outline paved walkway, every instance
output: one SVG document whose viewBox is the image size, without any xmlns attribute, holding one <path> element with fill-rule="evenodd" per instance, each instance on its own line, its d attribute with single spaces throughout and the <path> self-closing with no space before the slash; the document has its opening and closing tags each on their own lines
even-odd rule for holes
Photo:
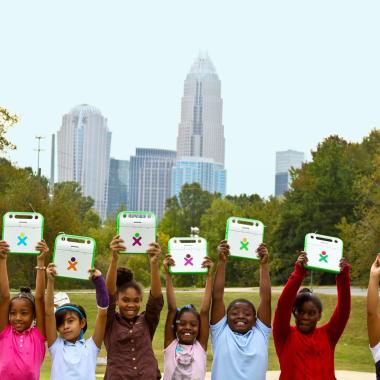
<svg viewBox="0 0 380 380">
<path fill-rule="evenodd" d="M 376 375 L 373 373 L 363 372 L 341 371 L 336 371 L 336 376 L 337 380 L 375 380 Z M 279 376 L 279 371 L 268 371 L 267 374 L 266 380 L 278 380 Z M 208 372 L 205 380 L 210 380 L 211 376 L 210 372 Z M 96 375 L 97 378 L 103 378 L 104 375 Z M 237 380 L 239 379 L 235 379 L 233 380 Z"/>
<path fill-rule="evenodd" d="M 337 380 L 375 380 L 376 375 L 373 373 L 362 372 L 340 371 L 336 371 L 336 376 Z M 268 371 L 267 374 L 266 380 L 278 380 L 279 376 L 279 371 Z M 211 378 L 210 373 L 208 373 L 206 377 L 206 380 L 210 380 Z"/>
</svg>

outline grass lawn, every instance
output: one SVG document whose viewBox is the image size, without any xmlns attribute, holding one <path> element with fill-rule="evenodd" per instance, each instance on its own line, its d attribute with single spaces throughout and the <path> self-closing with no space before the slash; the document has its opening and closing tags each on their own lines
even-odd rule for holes
<svg viewBox="0 0 380 380">
<path fill-rule="evenodd" d="M 353 297 L 351 316 L 345 331 L 336 348 L 335 357 L 335 369 L 340 370 L 367 371 L 374 372 L 374 364 L 368 347 L 368 343 L 366 327 L 366 297 Z M 87 312 L 89 325 L 86 335 L 87 339 L 91 334 L 96 311 L 95 298 L 95 294 L 79 294 L 70 296 L 71 301 L 83 306 Z M 161 370 L 163 369 L 163 342 L 164 326 L 166 315 L 166 306 L 164 306 L 160 322 L 153 343 L 154 350 Z M 187 293 L 179 293 L 177 296 L 177 302 L 178 306 L 191 303 L 199 307 L 201 299 L 202 293 L 195 293 L 190 291 Z M 321 299 L 324 307 L 322 322 L 328 320 L 336 303 L 336 296 L 321 295 Z M 226 304 L 237 298 L 250 298 L 256 306 L 258 303 L 258 294 L 240 293 L 225 293 L 225 300 Z M 269 370 L 278 370 L 279 366 L 272 339 L 271 338 L 269 348 Z M 46 380 L 50 378 L 50 356 L 47 352 L 41 375 L 41 380 Z M 212 358 L 211 348 L 208 349 L 208 370 L 210 370 Z M 276 293 L 273 297 L 272 307 L 274 311 L 278 296 Z M 98 373 L 103 373 L 106 367 L 98 367 Z M 103 346 L 100 356 L 106 356 L 106 352 Z"/>
</svg>

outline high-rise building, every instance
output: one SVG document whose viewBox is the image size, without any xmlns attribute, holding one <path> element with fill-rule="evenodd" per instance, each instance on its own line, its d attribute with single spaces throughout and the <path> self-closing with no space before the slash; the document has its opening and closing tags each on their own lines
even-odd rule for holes
<svg viewBox="0 0 380 380">
<path fill-rule="evenodd" d="M 129 180 L 129 161 L 125 160 L 118 160 L 111 157 L 110 162 L 108 189 L 107 216 L 115 215 L 121 206 L 127 208 L 128 204 Z"/>
<path fill-rule="evenodd" d="M 171 193 L 171 185 L 172 169 L 176 156 L 176 151 L 157 149 L 136 148 L 136 152 L 135 156 L 131 156 L 130 163 L 130 181 L 129 204 L 129 209 L 135 211 L 151 211 L 155 213 L 158 218 L 161 218 L 164 212 L 166 199 L 170 197 Z"/>
<path fill-rule="evenodd" d="M 286 151 L 282 151 L 276 152 L 276 164 L 275 187 L 275 196 L 280 196 L 289 189 L 291 179 L 288 171 L 292 168 L 296 169 L 301 167 L 303 162 L 305 161 L 305 157 L 304 153 L 292 150 L 288 150 Z"/>
<path fill-rule="evenodd" d="M 202 189 L 212 193 L 219 193 L 223 196 L 225 196 L 226 190 L 226 172 L 222 164 L 216 163 L 211 159 L 199 157 L 182 157 L 181 159 L 177 160 L 173 168 L 172 175 L 172 187 L 171 194 L 178 196 L 184 183 L 190 184 L 195 182 L 200 184 Z"/>
<path fill-rule="evenodd" d="M 81 186 L 83 195 L 88 196 L 94 199 L 94 207 L 102 219 L 105 219 L 107 208 L 107 196 L 109 172 L 111 133 L 107 126 L 107 120 L 97 108 L 86 104 L 82 104 L 74 108 L 68 113 L 63 116 L 61 127 L 57 134 L 58 158 L 58 182 L 71 181 L 78 182 Z"/>
<path fill-rule="evenodd" d="M 177 158 L 192 156 L 210 158 L 216 162 L 224 166 L 225 154 L 225 147 L 224 128 L 222 122 L 222 115 L 223 101 L 221 97 L 221 83 L 217 74 L 214 66 L 207 54 L 201 53 L 193 64 L 184 82 L 184 94 L 182 98 L 181 109 L 181 121 L 179 125 L 177 141 Z"/>
</svg>

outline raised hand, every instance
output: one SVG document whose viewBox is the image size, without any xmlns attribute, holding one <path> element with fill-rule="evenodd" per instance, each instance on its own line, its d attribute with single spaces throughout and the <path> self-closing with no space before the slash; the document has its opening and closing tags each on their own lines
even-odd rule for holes
<svg viewBox="0 0 380 380">
<path fill-rule="evenodd" d="M 117 256 L 118 255 L 120 251 L 126 251 L 126 247 L 122 244 L 125 242 L 121 239 L 119 235 L 115 235 L 117 236 L 114 236 L 109 246 L 113 254 Z"/>
<path fill-rule="evenodd" d="M 370 273 L 370 277 L 371 277 L 375 278 L 380 279 L 380 253 L 378 253 L 371 267 Z"/>
<path fill-rule="evenodd" d="M 46 240 L 41 240 L 41 241 L 37 243 L 36 250 L 40 252 L 40 255 L 37 256 L 37 260 L 44 260 L 45 256 L 49 251 L 49 249 L 45 241 Z"/>
<path fill-rule="evenodd" d="M 89 274 L 89 278 L 92 280 L 95 280 L 96 278 L 101 276 L 102 274 L 99 270 L 95 268 L 92 268 L 88 270 Z"/>
<path fill-rule="evenodd" d="M 296 264 L 301 265 L 299 266 L 305 267 L 305 266 L 307 263 L 308 262 L 307 253 L 303 251 L 301 251 L 297 259 Z"/>
<path fill-rule="evenodd" d="M 0 259 L 6 259 L 9 252 L 9 246 L 7 242 L 2 240 L 1 242 L 0 240 Z"/>
<path fill-rule="evenodd" d="M 155 242 L 150 244 L 147 250 L 147 252 L 149 259 L 150 263 L 158 263 L 158 260 L 161 253 L 161 248 L 159 244 Z"/>
<path fill-rule="evenodd" d="M 49 263 L 49 264 L 46 269 L 46 272 L 48 280 L 54 281 L 57 274 L 56 267 L 54 263 Z"/>
<path fill-rule="evenodd" d="M 211 258 L 206 256 L 203 261 L 201 266 L 203 267 L 201 268 L 207 268 L 209 270 L 209 274 L 212 273 L 213 267 L 214 267 L 214 263 L 211 259 Z"/>
<path fill-rule="evenodd" d="M 228 257 L 230 254 L 230 247 L 227 242 L 226 240 L 222 240 L 219 245 L 218 248 L 218 252 L 219 260 L 225 262 L 226 262 Z"/>
<path fill-rule="evenodd" d="M 351 268 L 351 266 L 346 258 L 342 258 L 340 261 L 339 265 L 340 269 L 341 273 L 342 272 L 347 268 L 347 270 L 350 270 Z"/>
<path fill-rule="evenodd" d="M 267 264 L 269 260 L 269 255 L 268 250 L 266 244 L 262 243 L 256 250 L 259 261 L 261 265 Z"/>
<path fill-rule="evenodd" d="M 175 266 L 175 262 L 171 255 L 169 255 L 169 254 L 165 256 L 163 263 L 164 269 L 166 274 L 170 274 L 169 269 L 169 267 L 174 266 Z"/>
</svg>

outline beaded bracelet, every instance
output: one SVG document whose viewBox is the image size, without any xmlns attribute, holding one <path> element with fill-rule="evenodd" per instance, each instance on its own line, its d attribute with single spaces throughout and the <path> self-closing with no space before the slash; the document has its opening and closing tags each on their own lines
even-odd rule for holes
<svg viewBox="0 0 380 380">
<path fill-rule="evenodd" d="M 37 266 L 34 268 L 37 270 L 44 270 L 47 268 L 45 266 L 41 267 Z"/>
</svg>

